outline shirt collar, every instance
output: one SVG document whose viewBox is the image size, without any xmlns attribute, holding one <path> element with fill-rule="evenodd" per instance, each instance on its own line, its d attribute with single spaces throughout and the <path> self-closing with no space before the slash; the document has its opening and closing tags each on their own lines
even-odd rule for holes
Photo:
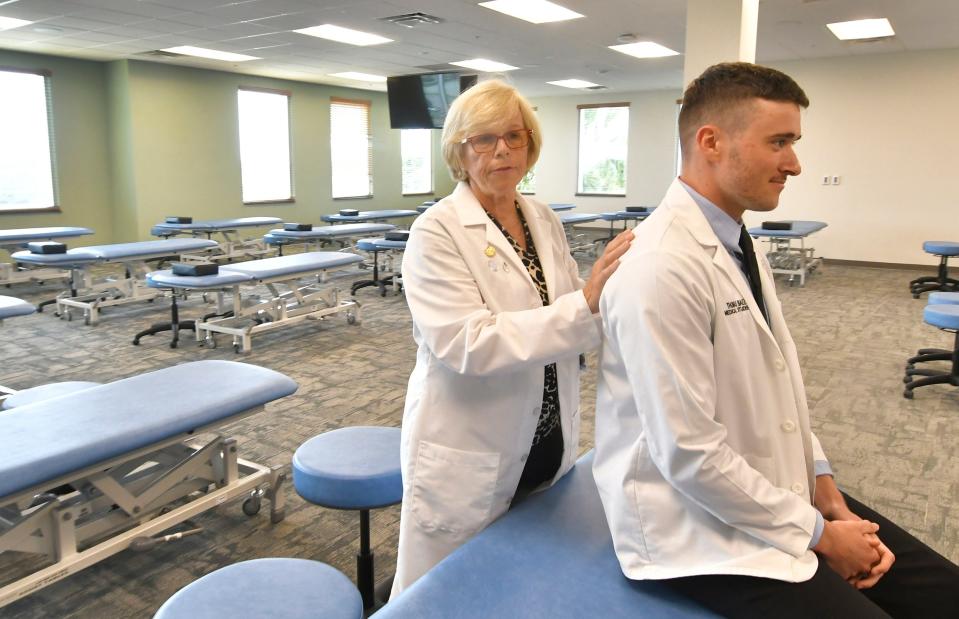
<svg viewBox="0 0 959 619">
<path fill-rule="evenodd" d="M 738 222 L 717 206 L 688 185 L 680 178 L 680 182 L 700 209 L 712 229 L 726 250 L 737 259 L 741 251 L 739 244 L 742 222 Z"/>
</svg>

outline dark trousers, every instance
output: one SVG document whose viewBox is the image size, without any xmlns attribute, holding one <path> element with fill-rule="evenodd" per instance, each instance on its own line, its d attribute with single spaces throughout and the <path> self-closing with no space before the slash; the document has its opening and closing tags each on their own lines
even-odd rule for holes
<svg viewBox="0 0 959 619">
<path fill-rule="evenodd" d="M 912 618 L 959 618 L 959 568 L 886 518 L 852 498 L 844 495 L 851 511 L 861 517 L 879 525 L 879 537 L 897 558 L 891 569 L 873 588 L 859 591 L 848 584 L 821 559 L 816 574 L 809 581 L 794 583 L 756 577 L 721 575 L 698 576 L 660 581 L 675 591 L 726 617 L 741 618 L 847 618 L 852 619 L 881 617 Z"/>
</svg>

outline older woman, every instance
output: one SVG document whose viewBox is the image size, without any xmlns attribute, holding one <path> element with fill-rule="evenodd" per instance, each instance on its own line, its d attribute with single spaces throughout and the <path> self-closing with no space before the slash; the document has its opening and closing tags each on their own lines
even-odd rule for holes
<svg viewBox="0 0 959 619">
<path fill-rule="evenodd" d="M 512 87 L 498 81 L 486 81 L 466 91 L 452 104 L 442 134 L 443 155 L 454 179 L 459 181 L 452 195 L 431 207 L 413 224 L 403 263 L 404 282 L 418 347 L 416 364 L 409 380 L 403 423 L 402 458 L 404 489 L 394 595 L 404 589 L 444 557 L 507 510 L 512 503 L 538 487 L 551 484 L 571 469 L 578 454 L 579 412 L 579 354 L 599 345 L 598 302 L 601 289 L 633 237 L 631 231 L 618 236 L 595 263 L 588 282 L 581 281 L 560 221 L 547 206 L 520 196 L 515 187 L 537 160 L 542 140 L 532 106 Z"/>
</svg>

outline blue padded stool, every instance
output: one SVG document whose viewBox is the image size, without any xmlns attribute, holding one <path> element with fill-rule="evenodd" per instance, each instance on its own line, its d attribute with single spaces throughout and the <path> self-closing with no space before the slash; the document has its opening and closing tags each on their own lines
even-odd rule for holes
<svg viewBox="0 0 959 619">
<path fill-rule="evenodd" d="M 959 256 L 959 242 L 937 241 L 925 241 L 922 250 L 940 257 L 937 276 L 926 276 L 915 279 L 910 282 L 910 290 L 914 298 L 919 298 L 920 293 L 939 290 L 946 291 L 959 291 L 959 280 L 948 277 L 948 268 L 947 264 L 949 256 Z"/>
<path fill-rule="evenodd" d="M 31 304 L 21 299 L 14 297 L 0 295 L 0 324 L 2 324 L 3 319 L 17 317 L 31 314 L 35 312 L 36 308 Z"/>
<path fill-rule="evenodd" d="M 374 583 L 373 554 L 370 549 L 370 529 L 369 510 L 400 503 L 403 491 L 400 464 L 400 428 L 357 426 L 337 429 L 314 437 L 302 444 L 295 452 L 292 463 L 293 484 L 298 494 L 308 502 L 328 508 L 360 511 L 360 550 L 357 556 L 357 585 L 362 595 L 364 606 L 370 609 L 374 604 Z"/>
<path fill-rule="evenodd" d="M 400 273 L 396 272 L 383 278 L 379 278 L 379 268 L 378 257 L 380 252 L 387 251 L 401 251 L 405 249 L 407 241 L 391 240 L 382 237 L 359 239 L 356 243 L 357 249 L 373 254 L 373 279 L 356 281 L 351 286 L 351 295 L 355 295 L 358 290 L 367 287 L 378 286 L 381 297 L 386 297 L 386 286 L 393 286 L 398 292 L 402 286 Z M 400 229 L 393 232 L 406 232 Z"/>
<path fill-rule="evenodd" d="M 944 349 L 934 348 L 923 348 L 918 350 L 916 356 L 909 358 L 906 363 L 907 374 L 904 378 L 904 382 L 910 382 L 912 379 L 908 371 L 914 368 L 915 364 L 932 361 L 948 361 L 952 359 L 952 351 Z M 932 305 L 939 304 L 959 304 L 959 292 L 932 292 L 928 298 L 928 304 Z"/>
<path fill-rule="evenodd" d="M 955 344 L 950 356 L 952 364 L 951 371 L 945 372 L 922 368 L 906 369 L 904 398 L 913 399 L 913 390 L 918 387 L 936 384 L 948 384 L 959 387 L 959 305 L 949 304 L 929 304 L 924 309 L 923 318 L 926 323 L 944 330 L 955 333 Z M 913 378 L 918 375 L 922 378 Z"/>
<path fill-rule="evenodd" d="M 234 619 L 254 618 L 287 619 L 363 619 L 363 609 L 361 596 L 349 579 L 333 567 L 317 561 L 291 558 L 267 558 L 241 562 L 221 568 L 191 583 L 170 597 L 154 615 L 154 619 L 220 619 L 227 617 Z"/>
</svg>

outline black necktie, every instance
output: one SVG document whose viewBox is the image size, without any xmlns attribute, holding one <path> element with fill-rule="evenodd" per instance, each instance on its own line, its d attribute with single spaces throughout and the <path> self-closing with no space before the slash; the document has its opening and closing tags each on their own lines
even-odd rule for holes
<svg viewBox="0 0 959 619">
<path fill-rule="evenodd" d="M 762 289 L 758 265 L 753 247 L 752 240 L 744 224 L 741 229 L 739 242 L 739 246 L 742 252 L 743 262 L 753 297 L 761 313 L 768 324 L 768 317 L 766 311 Z"/>
</svg>

